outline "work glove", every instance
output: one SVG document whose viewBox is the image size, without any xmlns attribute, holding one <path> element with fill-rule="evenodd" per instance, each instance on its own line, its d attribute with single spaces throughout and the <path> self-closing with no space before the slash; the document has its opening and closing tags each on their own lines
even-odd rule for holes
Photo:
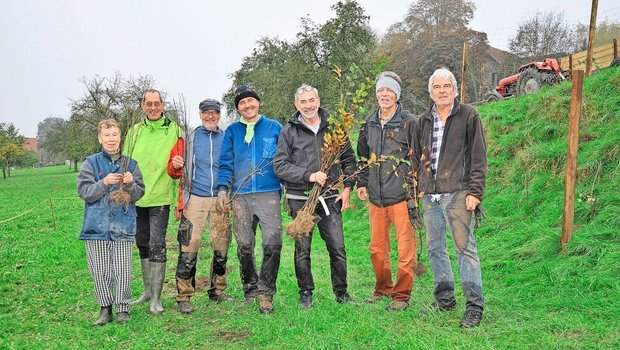
<svg viewBox="0 0 620 350">
<path fill-rule="evenodd" d="M 412 199 L 408 201 L 407 205 L 409 217 L 412 226 L 417 230 L 419 230 L 423 228 L 423 223 L 422 219 L 419 214 L 418 206 L 416 200 Z"/>
<path fill-rule="evenodd" d="M 227 211 L 229 203 L 227 192 L 223 190 L 219 190 L 216 202 L 216 210 L 221 213 L 225 213 Z"/>
</svg>

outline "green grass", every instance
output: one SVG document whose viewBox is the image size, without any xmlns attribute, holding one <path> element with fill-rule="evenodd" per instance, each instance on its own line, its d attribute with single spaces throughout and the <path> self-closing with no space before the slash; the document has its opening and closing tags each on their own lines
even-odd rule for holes
<svg viewBox="0 0 620 350">
<path fill-rule="evenodd" d="M 490 166 L 485 206 L 489 216 L 476 235 L 482 263 L 486 309 L 482 327 L 465 331 L 458 327 L 465 301 L 457 288 L 458 311 L 424 316 L 418 311 L 432 300 L 433 279 L 430 273 L 416 279 L 410 308 L 401 314 L 383 311 L 388 301 L 354 306 L 335 304 L 330 284 L 328 257 L 323 241 L 317 236 L 313 243 L 313 269 L 316 285 L 315 308 L 300 310 L 293 266 L 293 243 L 285 236 L 274 315 L 259 315 L 256 305 L 243 304 L 235 245 L 231 245 L 229 292 L 238 302 L 223 304 L 210 303 L 202 284 L 208 276 L 209 248 L 203 242 L 198 263 L 199 291 L 193 299 L 196 311 L 188 317 L 176 312 L 174 278 L 177 257 L 176 222 L 172 221 L 168 231 L 169 257 L 164 295 L 165 314 L 151 317 L 147 305 L 134 306 L 128 326 L 112 324 L 97 329 L 90 326 L 98 311 L 86 262 L 83 243 L 78 240 L 83 206 L 76 194 L 74 173 L 64 167 L 14 171 L 11 178 L 0 182 L 0 349 L 132 348 L 145 349 L 190 348 L 195 349 L 243 348 L 384 349 L 611 349 L 620 347 L 620 235 L 620 198 L 618 190 L 620 171 L 620 69 L 602 71 L 587 79 L 580 138 L 574 234 L 564 256 L 559 253 L 563 203 L 567 123 L 570 100 L 570 83 L 547 89 L 538 94 L 477 107 L 485 120 Z M 350 292 L 360 301 L 372 292 L 374 281 L 368 250 L 369 239 L 367 209 L 356 199 L 354 209 L 344 213 Z M 133 293 L 135 297 L 142 291 L 138 257 L 134 249 Z M 52 219 L 49 198 L 53 198 L 54 215 Z M 428 265 L 425 253 L 421 260 Z"/>
</svg>

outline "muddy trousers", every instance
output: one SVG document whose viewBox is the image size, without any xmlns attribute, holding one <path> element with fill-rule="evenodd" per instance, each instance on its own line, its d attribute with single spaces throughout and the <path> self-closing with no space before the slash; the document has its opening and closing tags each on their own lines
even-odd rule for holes
<svg viewBox="0 0 620 350">
<path fill-rule="evenodd" d="M 409 301 L 414 280 L 414 269 L 416 262 L 416 247 L 415 232 L 409 220 L 407 202 L 405 201 L 386 207 L 378 207 L 369 202 L 370 231 L 371 235 L 369 248 L 371 261 L 375 274 L 376 280 L 374 293 L 391 297 L 398 301 Z M 396 284 L 392 282 L 392 270 L 390 256 L 390 228 L 393 224 L 396 237 L 398 257 L 397 261 Z"/>
<path fill-rule="evenodd" d="M 231 233 L 229 229 L 221 231 L 217 230 L 220 225 L 213 225 L 218 215 L 215 210 L 216 197 L 203 197 L 191 195 L 187 207 L 184 211 L 180 223 L 177 237 L 180 245 L 180 252 L 176 272 L 176 280 L 178 293 L 176 301 L 187 301 L 194 295 L 196 283 L 195 281 L 198 252 L 201 241 L 202 233 L 208 222 L 211 246 L 213 250 L 213 255 L 211 263 L 209 297 L 213 299 L 224 293 L 227 286 L 226 269 L 227 255 L 231 237 Z M 228 219 L 228 213 L 226 213 L 224 217 Z"/>
<path fill-rule="evenodd" d="M 340 210 L 341 206 L 341 202 L 335 202 L 335 197 L 324 200 L 329 211 L 329 216 L 320 202 L 315 212 L 321 219 L 317 224 L 321 238 L 325 241 L 330 260 L 331 278 L 332 287 L 333 291 L 337 296 L 347 292 L 347 265 L 343 231 L 342 215 Z M 295 241 L 295 251 L 294 255 L 295 271 L 300 292 L 309 291 L 313 291 L 315 286 L 311 270 L 311 246 L 313 234 L 311 234 Z M 288 199 L 290 214 L 294 219 L 307 201 L 303 200 Z"/>
<path fill-rule="evenodd" d="M 250 297 L 258 294 L 271 297 L 276 293 L 276 282 L 280 264 L 280 255 L 282 247 L 282 224 L 280 202 L 280 197 L 278 191 L 236 195 L 232 202 L 233 212 L 233 228 L 238 247 L 237 252 L 240 263 L 240 272 L 244 295 Z M 254 251 L 256 242 L 255 225 L 257 221 L 262 233 L 262 245 L 263 255 L 260 275 L 257 271 Z"/>
<path fill-rule="evenodd" d="M 94 282 L 95 299 L 101 307 L 105 307 L 115 305 L 116 312 L 130 312 L 131 292 L 132 254 L 132 241 L 114 241 L 86 240 L 85 243 L 87 260 L 90 274 Z"/>
<path fill-rule="evenodd" d="M 137 245 L 141 259 L 149 259 L 150 262 L 162 263 L 166 263 L 166 230 L 168 225 L 170 206 L 165 204 L 164 206 L 148 207 L 136 207 L 137 217 L 136 246 Z"/>
<path fill-rule="evenodd" d="M 439 200 L 431 200 L 431 196 L 426 194 L 423 198 L 424 218 L 427 234 L 427 245 L 429 259 L 435 282 L 434 296 L 440 306 L 454 305 L 455 301 L 454 292 L 454 277 L 449 256 L 447 250 L 446 229 L 449 228 L 455 247 L 460 274 L 461 283 L 467 301 L 466 308 L 481 311 L 484 307 L 484 298 L 482 292 L 482 282 L 480 262 L 473 233 L 474 229 L 474 213 L 466 209 L 465 199 L 468 194 L 465 190 L 443 195 Z"/>
</svg>

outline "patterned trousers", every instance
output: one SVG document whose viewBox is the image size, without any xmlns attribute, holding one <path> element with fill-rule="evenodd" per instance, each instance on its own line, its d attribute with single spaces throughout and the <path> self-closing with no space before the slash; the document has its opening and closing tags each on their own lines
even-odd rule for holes
<svg viewBox="0 0 620 350">
<path fill-rule="evenodd" d="M 89 270 L 94 282 L 95 298 L 98 304 L 102 307 L 106 307 L 114 304 L 117 312 L 130 312 L 131 292 L 132 252 L 132 241 L 114 241 L 86 240 L 85 242 L 87 259 Z"/>
</svg>

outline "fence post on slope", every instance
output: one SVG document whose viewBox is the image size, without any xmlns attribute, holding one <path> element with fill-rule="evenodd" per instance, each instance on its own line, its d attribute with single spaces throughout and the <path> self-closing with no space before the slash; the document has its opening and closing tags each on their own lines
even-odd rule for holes
<svg viewBox="0 0 620 350">
<path fill-rule="evenodd" d="M 54 229 L 56 229 L 56 225 L 54 209 L 53 199 L 50 196 L 49 199 L 50 209 L 52 224 Z"/>
<path fill-rule="evenodd" d="M 564 254 L 566 245 L 571 240 L 574 217 L 574 205 L 576 177 L 577 161 L 579 137 L 579 122 L 581 115 L 583 86 L 584 72 L 581 70 L 576 70 L 571 73 L 572 90 L 569 119 L 568 138 L 568 149 L 565 182 L 564 206 L 561 245 L 561 253 Z"/>
<path fill-rule="evenodd" d="M 466 75 L 467 71 L 468 51 L 468 43 L 469 42 L 465 41 L 463 47 L 463 56 L 461 78 L 460 99 L 460 103 L 465 103 L 466 87 Z"/>
<path fill-rule="evenodd" d="M 597 14 L 598 0 L 592 0 L 591 17 L 590 19 L 589 32 L 586 63 L 586 70 L 585 75 L 590 76 L 592 69 L 592 60 L 593 44 L 595 37 L 596 22 Z"/>
</svg>

